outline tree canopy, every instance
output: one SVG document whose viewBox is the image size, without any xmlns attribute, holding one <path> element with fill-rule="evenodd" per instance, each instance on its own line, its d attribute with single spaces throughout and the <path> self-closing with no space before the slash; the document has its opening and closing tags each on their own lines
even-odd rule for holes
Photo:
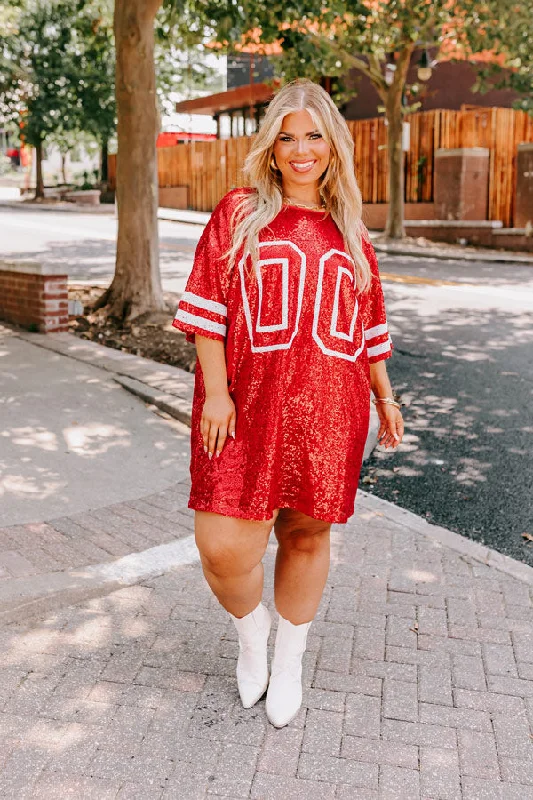
<svg viewBox="0 0 533 800">
<path fill-rule="evenodd" d="M 51 139 L 65 150 L 76 134 L 82 132 L 91 135 L 103 144 L 113 134 L 115 122 L 113 41 L 110 20 L 105 4 L 94 0 L 27 0 L 20 8 L 8 11 L 9 25 L 3 25 L 0 31 L 0 48 L 2 63 L 0 74 L 0 113 L 3 118 L 19 125 L 25 141 L 37 149 L 37 196 L 44 193 L 41 167 L 43 142 Z"/>
<path fill-rule="evenodd" d="M 490 49 L 501 58 L 490 67 L 480 70 L 479 88 L 483 87 L 483 75 L 493 75 L 500 65 L 514 68 L 501 82 L 523 91 L 532 81 L 531 49 L 533 35 L 528 17 L 518 12 L 514 0 L 462 0 L 458 2 L 417 0 L 335 0 L 325 4 L 319 0 L 241 0 L 240 4 L 225 3 L 227 17 L 225 25 L 218 28 L 217 39 L 230 47 L 236 43 L 279 43 L 282 53 L 275 61 L 276 70 L 285 80 L 303 76 L 315 80 L 325 76 L 336 78 L 334 96 L 339 105 L 357 92 L 357 86 L 349 80 L 354 70 L 368 78 L 379 96 L 387 122 L 389 165 L 389 214 L 386 233 L 395 239 L 403 236 L 403 161 L 401 155 L 402 117 L 417 108 L 423 82 L 418 79 L 409 81 L 411 66 L 420 58 L 427 63 L 455 55 L 472 59 L 476 52 Z"/>
<path fill-rule="evenodd" d="M 485 49 L 493 52 L 498 58 L 478 66 L 478 74 L 477 89 L 482 92 L 491 87 L 513 89 L 520 95 L 514 104 L 515 107 L 533 113 L 533 26 L 529 15 L 513 0 L 497 0 L 496 7 L 497 12 L 488 19 L 484 19 L 480 25 L 472 28 L 469 34 L 472 46 L 477 51 Z"/>
<path fill-rule="evenodd" d="M 0 74 L 0 108 L 5 119 L 23 120 L 25 137 L 30 145 L 39 145 L 47 135 L 60 129 L 67 131 L 75 126 L 78 105 L 72 78 L 72 30 L 71 26 L 74 3 L 68 1 L 60 7 L 58 3 L 36 3 L 12 17 L 10 27 L 2 36 L 2 70 Z"/>
</svg>

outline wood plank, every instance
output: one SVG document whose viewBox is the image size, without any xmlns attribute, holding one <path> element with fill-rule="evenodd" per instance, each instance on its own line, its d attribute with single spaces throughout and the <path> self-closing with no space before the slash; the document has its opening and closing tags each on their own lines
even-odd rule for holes
<svg viewBox="0 0 533 800">
<path fill-rule="evenodd" d="M 434 153 L 437 148 L 486 147 L 490 148 L 489 179 L 489 219 L 501 219 L 505 225 L 512 225 L 516 184 L 516 150 L 520 142 L 533 142 L 533 119 L 523 111 L 500 108 L 480 108 L 469 106 L 460 110 L 440 109 L 408 115 L 411 126 L 410 150 L 406 155 L 405 182 L 405 199 L 410 202 L 432 202 L 434 187 Z M 223 195 L 233 188 L 244 185 L 243 164 L 253 142 L 253 136 L 203 142 L 190 142 L 158 150 L 158 186 L 189 186 L 189 207 L 199 210 L 212 210 Z M 347 122 L 354 144 L 354 168 L 364 202 L 388 202 L 388 175 L 387 130 L 383 116 L 377 118 Z M 115 189 L 116 173 L 116 156 L 110 155 L 108 159 L 109 186 Z"/>
</svg>

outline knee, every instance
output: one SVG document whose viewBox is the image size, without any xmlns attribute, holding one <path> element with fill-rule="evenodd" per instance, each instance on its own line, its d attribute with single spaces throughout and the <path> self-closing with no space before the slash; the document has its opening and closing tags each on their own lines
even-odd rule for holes
<svg viewBox="0 0 533 800">
<path fill-rule="evenodd" d="M 200 554 L 202 565 L 211 573 L 220 578 L 236 577 L 248 573 L 256 565 L 251 563 L 251 559 L 244 557 L 237 547 L 233 547 L 230 543 L 223 543 L 214 541 L 210 542 L 199 542 L 197 539 L 197 544 Z"/>
<path fill-rule="evenodd" d="M 280 526 L 280 530 L 276 530 L 276 534 L 279 544 L 283 549 L 312 555 L 319 551 L 324 547 L 329 545 L 330 524 L 316 520 L 310 525 L 294 525 Z"/>
</svg>

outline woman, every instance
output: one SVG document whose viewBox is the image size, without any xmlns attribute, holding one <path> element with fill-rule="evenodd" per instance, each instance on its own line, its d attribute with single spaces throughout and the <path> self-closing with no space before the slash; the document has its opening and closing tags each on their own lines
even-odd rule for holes
<svg viewBox="0 0 533 800">
<path fill-rule="evenodd" d="M 379 441 L 387 447 L 396 447 L 403 437 L 403 423 L 384 365 L 392 352 L 375 254 L 361 220 L 362 200 L 354 175 L 353 142 L 345 122 L 326 92 L 312 82 L 298 81 L 284 86 L 271 102 L 244 166 L 250 188 L 231 191 L 218 204 L 199 242 L 192 271 L 173 324 L 196 343 L 198 359 L 192 420 L 191 492 L 189 506 L 195 510 L 195 536 L 206 581 L 236 625 L 240 644 L 236 679 L 244 708 L 252 707 L 267 690 L 266 713 L 273 726 L 284 727 L 298 712 L 302 699 L 301 672 L 307 634 L 318 607 L 329 570 L 331 522 L 344 523 L 352 513 L 368 426 L 370 390 L 374 393 L 380 420 Z M 278 543 L 275 570 L 275 602 L 279 617 L 270 681 L 267 664 L 267 642 L 272 621 L 261 600 L 263 585 L 262 559 L 273 527 Z"/>
</svg>

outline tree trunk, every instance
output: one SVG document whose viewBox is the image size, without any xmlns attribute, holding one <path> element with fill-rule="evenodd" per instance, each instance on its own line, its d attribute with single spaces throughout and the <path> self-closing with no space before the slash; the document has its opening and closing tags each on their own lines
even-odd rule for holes
<svg viewBox="0 0 533 800">
<path fill-rule="evenodd" d="M 63 184 L 68 184 L 67 175 L 67 168 L 66 170 L 68 155 L 68 151 L 60 152 L 61 160 L 61 171 Z"/>
<path fill-rule="evenodd" d="M 402 142 L 402 123 L 401 94 L 397 103 L 396 98 L 391 98 L 392 102 L 386 107 L 388 152 L 389 160 L 389 201 L 388 214 L 385 233 L 388 238 L 401 239 L 404 235 L 404 176 Z"/>
<path fill-rule="evenodd" d="M 155 85 L 154 44 L 154 17 L 163 0 L 115 0 L 114 25 L 116 48 L 116 95 L 118 127 L 117 184 L 118 230 L 115 274 L 111 285 L 95 304 L 95 308 L 107 306 L 107 313 L 123 320 L 132 319 L 146 312 L 165 308 L 159 271 L 157 218 L 158 196 L 156 165 L 156 139 L 159 123 Z"/>
<path fill-rule="evenodd" d="M 388 238 L 399 239 L 404 238 L 404 159 L 402 147 L 402 130 L 403 122 L 402 103 L 411 57 L 414 47 L 412 43 L 403 47 L 396 62 L 393 82 L 384 95 L 384 99 L 387 123 L 387 131 L 389 166 L 389 207 L 385 233 Z"/>
<path fill-rule="evenodd" d="M 44 198 L 44 184 L 42 164 L 43 160 L 43 144 L 40 140 L 35 147 L 36 157 L 36 184 L 35 199 L 40 199 Z"/>
<path fill-rule="evenodd" d="M 108 176 L 108 141 L 106 136 L 101 142 L 101 146 L 100 157 L 101 161 L 100 166 L 100 179 L 102 184 L 107 188 Z"/>
</svg>

